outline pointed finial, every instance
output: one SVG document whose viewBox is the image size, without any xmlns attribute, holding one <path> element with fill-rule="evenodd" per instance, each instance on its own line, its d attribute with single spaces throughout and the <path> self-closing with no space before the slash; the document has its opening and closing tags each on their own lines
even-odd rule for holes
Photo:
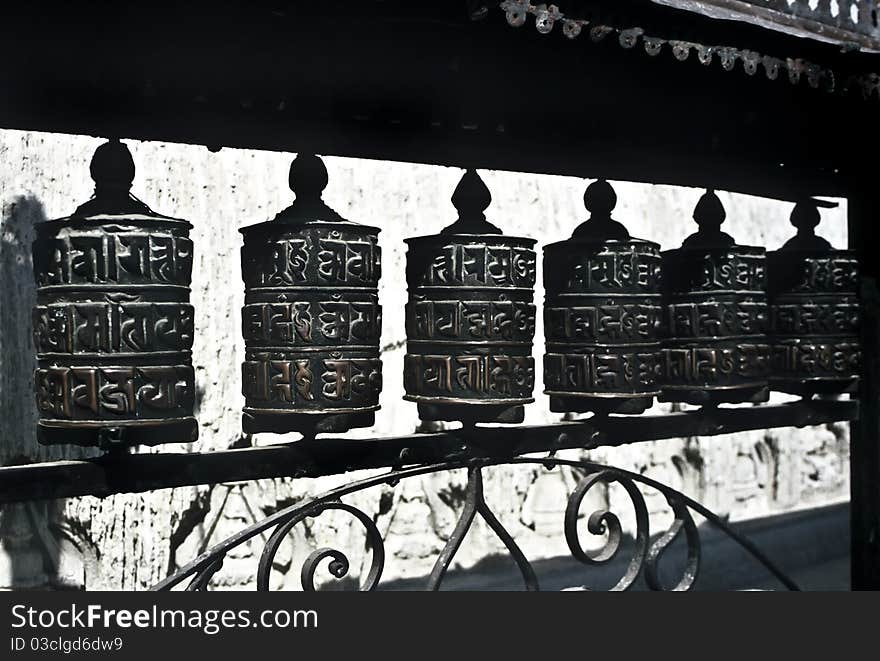
<svg viewBox="0 0 880 661">
<path fill-rule="evenodd" d="M 589 185 L 586 190 L 584 196 L 584 203 L 585 207 L 594 217 L 601 216 L 610 216 L 617 203 L 617 196 L 612 186 L 604 179 L 599 179 Z"/>
<path fill-rule="evenodd" d="M 458 212 L 458 218 L 456 222 L 444 229 L 441 233 L 448 234 L 500 234 L 501 230 L 486 220 L 484 212 L 489 206 L 491 202 L 491 194 L 488 188 L 474 168 L 466 171 L 459 182 L 451 198 L 452 203 Z"/>
<path fill-rule="evenodd" d="M 726 211 L 714 190 L 710 188 L 706 192 L 699 200 L 693 212 L 693 218 L 696 222 L 702 231 L 710 232 L 714 231 L 718 231 L 726 219 Z"/>
<path fill-rule="evenodd" d="M 289 173 L 289 187 L 295 193 L 297 201 L 303 202 L 320 200 L 323 192 L 328 183 L 328 172 L 322 159 L 314 154 L 299 154 L 292 162 Z"/>
<path fill-rule="evenodd" d="M 126 192 L 130 190 L 135 174 L 135 165 L 129 149 L 117 139 L 112 139 L 99 146 L 94 153 L 90 165 L 90 173 L 96 187 L 96 194 Z"/>
<path fill-rule="evenodd" d="M 801 200 L 795 204 L 790 219 L 791 224 L 801 233 L 805 235 L 815 235 L 815 228 L 819 225 L 821 218 L 817 205 L 810 200 Z"/>
<path fill-rule="evenodd" d="M 135 174 L 135 166 L 131 153 L 126 145 L 114 138 L 100 145 L 94 152 L 90 165 L 90 173 L 95 185 L 94 197 L 77 208 L 73 216 L 86 216 L 102 214 L 122 214 L 127 213 L 150 214 L 154 213 L 146 205 L 132 197 L 130 191 Z"/>
<path fill-rule="evenodd" d="M 319 156 L 309 153 L 300 153 L 293 160 L 290 167 L 288 180 L 290 189 L 295 195 L 295 200 L 290 206 L 278 213 L 274 220 L 281 223 L 294 224 L 317 221 L 343 223 L 347 221 L 322 201 L 322 194 L 329 181 L 327 169 L 323 161 Z"/>
<path fill-rule="evenodd" d="M 573 233 L 573 237 L 594 239 L 598 241 L 617 240 L 625 241 L 630 238 L 629 232 L 624 225 L 611 218 L 611 214 L 617 203 L 617 196 L 612 186 L 604 179 L 599 179 L 588 186 L 584 195 L 584 205 L 591 215 L 589 219 L 578 226 Z"/>
<path fill-rule="evenodd" d="M 453 205 L 459 213 L 460 217 L 474 217 L 485 218 L 484 212 L 489 206 L 491 202 L 491 193 L 475 169 L 468 169 L 459 182 L 451 198 Z"/>
<path fill-rule="evenodd" d="M 783 249 L 806 250 L 829 250 L 833 247 L 827 240 L 815 234 L 815 229 L 822 219 L 819 210 L 820 205 L 827 208 L 836 207 L 836 203 L 825 202 L 810 198 L 805 198 L 798 201 L 794 207 L 790 219 L 791 224 L 798 229 L 798 233 L 784 244 Z"/>
<path fill-rule="evenodd" d="M 735 244 L 734 239 L 720 229 L 726 218 L 726 211 L 722 203 L 712 188 L 708 188 L 698 201 L 693 213 L 693 218 L 699 227 L 698 231 L 690 236 L 683 242 L 683 246 L 690 247 L 710 248 L 731 246 Z"/>
</svg>

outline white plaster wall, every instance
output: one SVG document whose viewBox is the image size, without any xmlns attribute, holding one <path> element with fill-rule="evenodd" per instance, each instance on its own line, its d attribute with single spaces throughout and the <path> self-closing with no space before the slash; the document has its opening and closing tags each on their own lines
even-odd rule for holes
<svg viewBox="0 0 880 661">
<path fill-rule="evenodd" d="M 208 546 L 278 508 L 356 477 L 352 475 L 312 480 L 268 480 L 250 484 L 207 486 L 7 508 L 0 511 L 0 585 L 83 585 L 90 589 L 147 587 Z M 201 451 L 224 448 L 240 440 L 240 365 L 243 353 L 239 312 L 242 302 L 238 228 L 268 219 L 292 200 L 286 177 L 293 154 L 230 149 L 212 153 L 200 146 L 127 141 L 138 169 L 132 192 L 158 212 L 188 219 L 195 225 L 192 300 L 196 308 L 195 367 L 200 396 L 200 440 L 191 446 L 168 446 L 168 450 Z M 31 375 L 34 360 L 30 340 L 30 310 L 34 300 L 29 247 L 35 222 L 66 215 L 93 193 L 87 167 L 98 138 L 1 130 L 0 143 L 0 463 L 76 456 L 84 451 L 39 447 L 35 441 Z M 848 437 L 844 425 L 826 428 L 764 431 L 707 439 L 680 439 L 593 452 L 590 457 L 651 475 L 681 489 L 734 520 L 846 499 L 848 491 Z M 418 423 L 415 404 L 402 401 L 404 273 L 404 237 L 434 233 L 456 218 L 449 198 L 462 171 L 453 168 L 327 157 L 330 182 L 323 199 L 348 219 L 381 227 L 384 388 L 375 427 L 350 433 L 362 437 L 413 432 Z M 387 578 L 426 574 L 454 525 L 465 476 L 444 474 L 419 478 L 357 496 L 350 501 L 373 513 L 386 538 Z M 577 481 L 571 471 L 508 467 L 494 470 L 485 482 L 487 499 L 532 559 L 567 554 L 561 526 L 566 496 Z M 487 216 L 511 234 L 536 237 L 541 245 L 565 238 L 586 215 L 581 198 L 587 182 L 575 178 L 488 171 L 481 173 L 494 196 Z M 615 182 L 619 202 L 615 215 L 636 235 L 674 248 L 695 228 L 690 218 L 700 190 Z M 741 242 L 777 248 L 794 232 L 788 223 L 790 204 L 719 192 L 729 214 L 725 229 Z M 278 555 L 275 579 L 280 587 L 298 587 L 299 561 L 317 544 L 347 544 L 357 558 L 364 538 L 345 516 L 327 515 L 298 529 Z M 252 586 L 260 545 L 241 548 L 227 562 L 216 584 L 228 587 Z M 501 549 L 500 542 L 478 522 L 457 558 L 465 566 Z M 819 232 L 838 246 L 845 246 L 845 206 L 826 212 Z M 537 369 L 537 403 L 527 408 L 526 423 L 541 423 L 562 417 L 549 412 Z M 669 514 L 658 496 L 648 501 L 660 525 Z M 628 503 L 613 488 L 608 496 L 627 522 Z M 543 354 L 541 315 L 537 316 L 535 356 Z M 291 440 L 268 434 L 251 440 L 257 444 Z M 543 300 L 539 274 L 536 303 Z M 598 493 L 593 500 L 599 506 L 607 496 Z"/>
</svg>

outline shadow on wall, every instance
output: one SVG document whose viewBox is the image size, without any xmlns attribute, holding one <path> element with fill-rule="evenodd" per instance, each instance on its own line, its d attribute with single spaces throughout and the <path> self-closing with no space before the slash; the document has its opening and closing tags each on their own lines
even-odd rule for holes
<svg viewBox="0 0 880 661">
<path fill-rule="evenodd" d="M 43 204 L 34 196 L 18 196 L 3 205 L 0 217 L 0 465 L 10 465 L 69 456 L 63 448 L 44 448 L 36 440 L 36 411 L 33 392 L 33 375 L 36 364 L 36 357 L 32 339 L 31 311 L 36 302 L 36 288 L 33 276 L 31 248 L 36 224 L 47 220 Z M 11 504 L 0 507 L 0 588 L 29 588 L 64 587 L 68 582 L 62 575 L 70 572 L 61 568 L 64 545 L 70 543 L 56 530 L 65 501 L 61 500 Z"/>
<path fill-rule="evenodd" d="M 36 358 L 31 336 L 31 311 L 36 301 L 36 290 L 32 269 L 31 244 L 35 235 L 35 225 L 46 220 L 43 204 L 33 196 L 18 196 L 2 209 L 0 244 L 0 339 L 0 419 L 4 420 L 0 434 L 0 462 L 5 464 L 14 459 L 38 459 L 50 454 L 38 447 L 35 434 L 36 416 L 33 393 L 33 372 L 36 365 Z"/>
</svg>

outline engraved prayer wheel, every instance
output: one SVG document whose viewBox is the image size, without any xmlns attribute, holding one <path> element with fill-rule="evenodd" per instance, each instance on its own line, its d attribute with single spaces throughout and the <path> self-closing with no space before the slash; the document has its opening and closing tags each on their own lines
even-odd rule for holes
<svg viewBox="0 0 880 661">
<path fill-rule="evenodd" d="M 544 363 L 545 394 L 550 396 L 551 411 L 641 414 L 652 405 L 654 397 L 659 394 L 661 297 L 660 286 L 660 245 L 631 237 L 625 227 L 610 217 L 617 200 L 613 187 L 601 179 L 589 186 L 583 199 L 591 217 L 577 228 L 570 239 L 544 247 L 544 276 L 546 297 L 544 311 L 546 348 Z"/>
<path fill-rule="evenodd" d="M 323 432 L 337 433 L 374 424 L 382 383 L 380 352 L 381 314 L 377 289 L 381 271 L 378 229 L 347 221 L 322 201 L 321 195 L 328 182 L 328 173 L 320 157 L 300 154 L 291 164 L 289 182 L 296 200 L 272 220 L 241 229 L 244 239 L 242 250 L 242 275 L 246 289 L 241 321 L 246 353 L 242 369 L 244 402 L 243 427 L 244 433 L 297 431 L 308 437 Z"/>
<path fill-rule="evenodd" d="M 195 387 L 191 355 L 195 316 L 189 301 L 193 248 L 189 235 L 191 223 L 157 214 L 129 193 L 136 169 L 129 150 L 117 140 L 98 146 L 89 168 L 95 183 L 95 197 L 77 208 L 71 216 L 38 224 L 32 250 L 38 298 L 33 316 L 38 365 L 35 375 L 36 399 L 39 413 L 38 436 L 41 443 L 107 447 L 115 445 L 153 444 L 196 441 L 199 429 L 193 414 Z"/>
<path fill-rule="evenodd" d="M 533 401 L 534 363 L 531 353 L 535 327 L 534 287 L 536 276 L 535 240 L 505 236 L 483 215 L 492 200 L 489 191 L 475 170 L 466 171 L 451 199 L 459 214 L 458 220 L 436 235 L 408 238 L 407 279 L 409 298 L 406 308 L 407 352 L 404 359 L 405 399 L 418 403 L 419 416 L 424 420 L 515 423 L 524 420 L 524 405 Z"/>
<path fill-rule="evenodd" d="M 855 251 L 834 249 L 828 241 L 815 235 L 814 231 L 820 220 L 819 206 L 831 207 L 837 204 L 808 199 L 796 204 L 790 220 L 799 232 L 779 250 L 768 254 L 768 285 L 770 300 L 770 331 L 773 354 L 770 385 L 773 390 L 805 396 L 856 392 L 858 386 L 861 355 L 859 340 L 859 265 Z"/>
<path fill-rule="evenodd" d="M 706 405 L 767 401 L 770 352 L 767 336 L 766 256 L 763 248 L 737 245 L 734 239 L 719 229 L 727 214 L 718 198 L 711 189 L 700 199 L 693 216 L 701 229 L 684 241 L 681 248 L 663 252 L 664 333 L 662 365 L 663 369 L 661 401 Z"/>
</svg>

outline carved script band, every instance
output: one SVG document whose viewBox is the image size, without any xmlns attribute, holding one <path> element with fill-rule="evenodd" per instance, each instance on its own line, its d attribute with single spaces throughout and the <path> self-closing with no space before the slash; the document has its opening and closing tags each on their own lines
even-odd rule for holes
<svg viewBox="0 0 880 661">
<path fill-rule="evenodd" d="M 778 341 L 773 344 L 773 373 L 779 376 L 801 378 L 858 376 L 861 364 L 861 352 L 859 343 L 855 338 L 839 340 L 827 340 L 823 342 L 819 338 L 801 340 L 797 339 Z"/>
<path fill-rule="evenodd" d="M 407 261 L 407 280 L 410 288 L 425 286 L 450 286 L 533 287 L 536 279 L 536 254 L 532 249 L 511 245 L 492 245 L 488 243 L 463 244 L 455 244 L 424 246 L 411 245 Z"/>
<path fill-rule="evenodd" d="M 376 287 L 381 275 L 381 250 L 377 243 L 377 235 L 354 230 L 345 231 L 323 228 L 309 228 L 287 236 L 278 236 L 245 232 L 246 240 L 242 252 L 242 274 L 247 287 L 313 287 L 332 286 Z"/>
<path fill-rule="evenodd" d="M 381 309 L 377 302 L 377 296 L 372 295 L 369 300 L 357 301 L 344 301 L 338 294 L 334 297 L 328 293 L 327 300 L 247 304 L 242 309 L 242 325 L 244 338 L 249 347 L 261 345 L 284 346 L 340 346 L 346 344 L 377 344 L 381 333 Z"/>
<path fill-rule="evenodd" d="M 762 292 L 766 290 L 766 258 L 763 249 L 735 247 L 726 250 L 679 249 L 665 252 L 663 258 L 664 290 L 669 293 L 705 292 L 723 290 Z"/>
<path fill-rule="evenodd" d="M 769 284 L 771 296 L 784 295 L 789 293 L 816 294 L 826 293 L 831 294 L 849 293 L 856 294 L 860 286 L 860 272 L 858 258 L 849 252 L 832 250 L 820 255 L 800 252 L 795 250 L 781 250 L 768 254 Z"/>
<path fill-rule="evenodd" d="M 766 333 L 767 319 L 767 306 L 764 300 L 732 298 L 728 300 L 717 298 L 710 301 L 672 303 L 667 306 L 666 314 L 669 334 L 676 338 L 725 337 Z"/>
<path fill-rule="evenodd" d="M 429 355 L 407 354 L 404 359 L 405 388 L 409 397 L 430 397 L 451 396 L 463 399 L 493 399 L 530 398 L 534 385 L 534 360 L 531 356 L 513 355 Z"/>
<path fill-rule="evenodd" d="M 83 285 L 163 284 L 189 286 L 193 259 L 193 245 L 190 239 L 172 234 L 137 232 L 121 232 L 115 233 L 95 230 L 91 232 L 70 232 L 62 236 L 37 240 L 34 247 L 34 259 L 38 286 Z"/>
<path fill-rule="evenodd" d="M 771 306 L 771 333 L 776 334 L 817 335 L 840 334 L 857 334 L 859 329 L 860 311 L 856 298 L 836 297 L 829 299 L 823 299 L 806 296 L 789 295 L 777 298 L 775 304 Z"/>
<path fill-rule="evenodd" d="M 556 266 L 552 269 L 545 270 L 545 282 L 548 293 L 555 294 L 562 292 L 579 293 L 620 293 L 651 294 L 659 292 L 660 284 L 661 257 L 658 248 L 639 242 L 628 243 L 624 242 L 587 254 L 576 245 L 569 246 L 567 242 L 545 248 L 545 262 Z"/>
<path fill-rule="evenodd" d="M 520 301 L 500 301 L 417 300 L 408 302 L 406 311 L 407 327 L 407 337 L 412 340 L 459 340 L 464 341 L 494 340 L 518 342 L 531 342 L 534 336 L 536 307 L 532 304 Z"/>
<path fill-rule="evenodd" d="M 44 419 L 89 420 L 150 419 L 191 415 L 194 396 L 194 371 L 190 365 L 126 367 L 50 367 L 38 369 L 35 374 L 37 407 Z"/>
<path fill-rule="evenodd" d="M 660 374 L 659 351 L 654 350 L 652 345 L 635 350 L 611 347 L 584 348 L 580 353 L 547 353 L 544 358 L 544 370 L 545 390 L 554 394 L 569 393 L 573 394 L 597 392 L 650 393 L 656 390 Z"/>
<path fill-rule="evenodd" d="M 648 299 L 644 301 L 620 304 L 610 301 L 606 304 L 589 302 L 569 307 L 545 306 L 545 336 L 548 342 L 579 343 L 645 342 L 656 338 L 659 330 L 662 309 L 658 296 L 656 300 Z"/>
<path fill-rule="evenodd" d="M 243 384 L 242 391 L 249 406 L 274 409 L 285 408 L 296 409 L 377 408 L 382 385 L 381 361 L 377 358 L 347 358 L 324 355 L 288 355 L 272 353 L 249 355 L 242 367 Z"/>
<path fill-rule="evenodd" d="M 692 385 L 712 387 L 736 385 L 745 381 L 765 380 L 769 374 L 771 351 L 770 345 L 746 341 L 727 341 L 699 346 L 663 347 L 663 373 L 664 385 L 676 386 L 683 385 Z"/>
<path fill-rule="evenodd" d="M 96 302 L 56 303 L 34 308 L 33 315 L 35 343 L 38 353 L 100 354 L 113 353 L 147 353 L 155 351 L 189 351 L 193 345 L 194 307 L 185 304 L 136 302 L 126 303 Z"/>
</svg>

